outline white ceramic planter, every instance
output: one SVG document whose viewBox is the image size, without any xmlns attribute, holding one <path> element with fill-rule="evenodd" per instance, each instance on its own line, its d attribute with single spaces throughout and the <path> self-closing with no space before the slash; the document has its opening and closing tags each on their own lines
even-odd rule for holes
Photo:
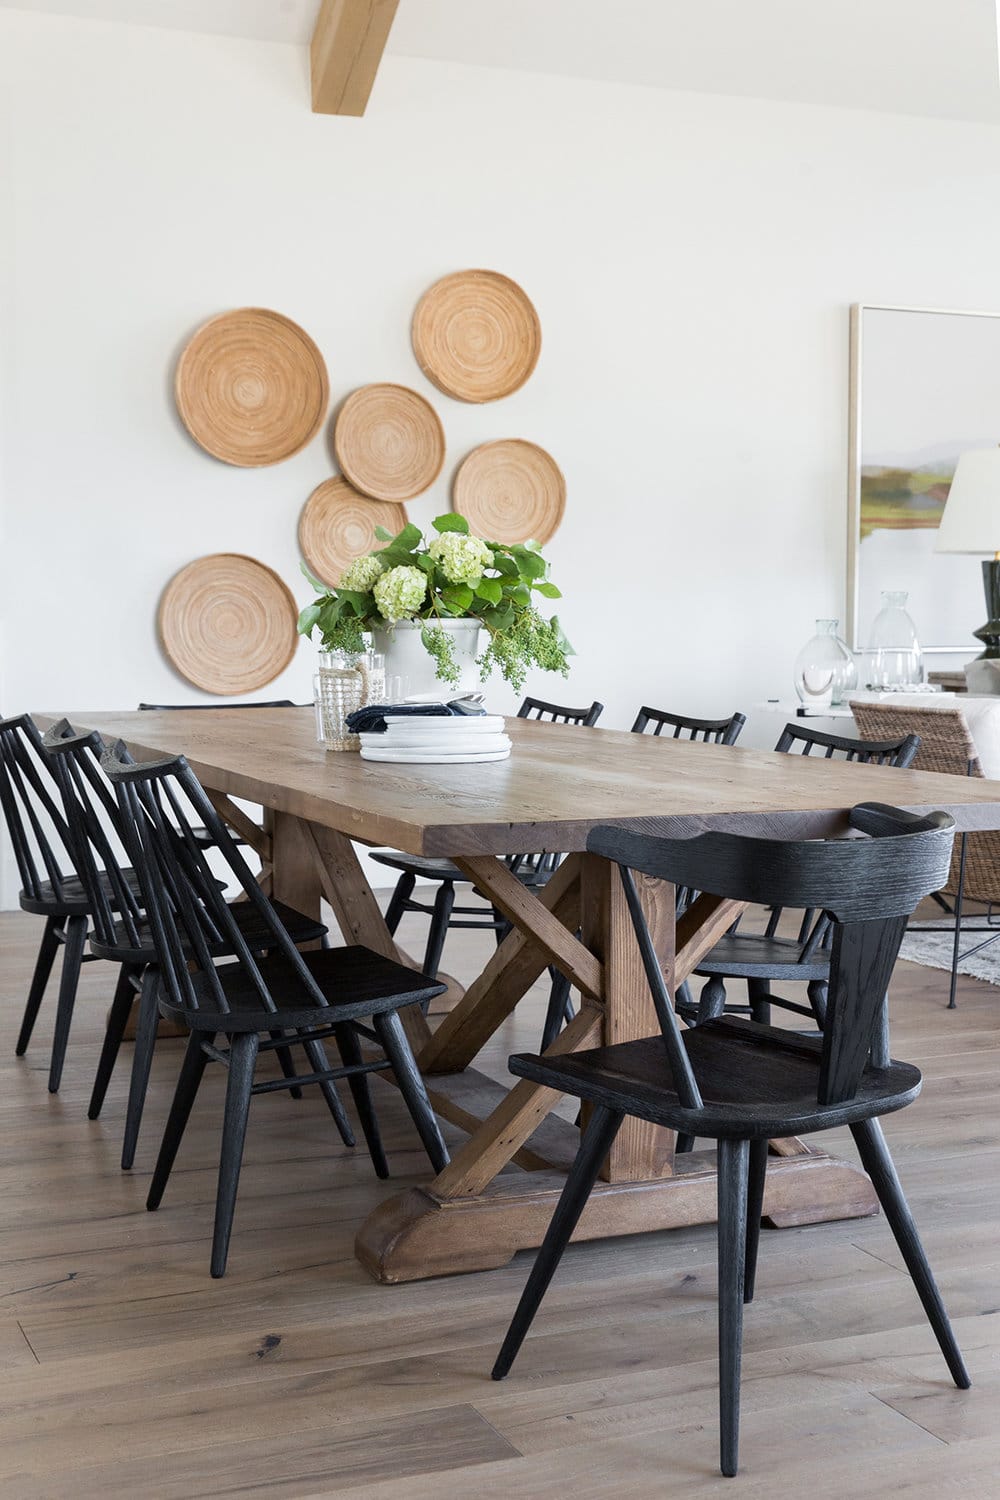
<svg viewBox="0 0 1000 1500">
<path fill-rule="evenodd" d="M 375 652 L 385 653 L 387 694 L 390 698 L 418 695 L 452 698 L 461 692 L 478 689 L 481 685 L 476 661 L 481 626 L 478 620 L 465 618 L 440 621 L 441 627 L 453 638 L 455 657 L 461 674 L 459 685 L 442 682 L 436 675 L 436 664 L 422 643 L 420 622 L 400 621 L 391 629 L 372 631 Z"/>
</svg>

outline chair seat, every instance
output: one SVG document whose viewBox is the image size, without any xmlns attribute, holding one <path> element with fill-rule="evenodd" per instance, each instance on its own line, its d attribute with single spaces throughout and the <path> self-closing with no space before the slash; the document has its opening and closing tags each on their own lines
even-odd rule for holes
<svg viewBox="0 0 1000 1500">
<path fill-rule="evenodd" d="M 140 948 L 130 943 L 124 923 L 115 923 L 116 944 L 104 944 L 91 937 L 90 948 L 95 957 L 136 966 L 156 963 L 156 951 L 149 923 L 144 920 L 139 928 Z M 273 934 L 260 915 L 248 901 L 230 903 L 229 909 L 241 933 L 252 951 L 260 951 L 273 944 Z M 280 902 L 271 902 L 272 907 L 296 944 L 320 940 L 327 934 L 328 928 L 320 921 L 308 917 Z M 226 942 L 209 945 L 213 956 L 225 956 L 233 950 Z"/>
<path fill-rule="evenodd" d="M 73 916 L 90 915 L 91 907 L 82 882 L 77 876 L 70 876 L 60 881 L 61 891 L 57 894 L 53 881 L 41 883 L 37 898 L 22 890 L 19 895 L 19 904 L 22 910 L 33 914 L 47 916 Z M 141 900 L 138 878 L 132 869 L 122 871 L 134 895 Z M 102 885 L 112 906 L 116 905 L 113 887 L 106 874 L 102 872 L 100 876 Z"/>
<path fill-rule="evenodd" d="M 676 1092 L 664 1042 L 660 1036 L 557 1056 L 515 1055 L 508 1060 L 512 1072 L 558 1090 L 693 1136 L 755 1139 L 805 1134 L 882 1115 L 906 1107 L 920 1092 L 921 1075 L 917 1067 L 894 1061 L 885 1069 L 866 1069 L 855 1097 L 847 1103 L 816 1104 L 822 1041 L 728 1015 L 682 1033 L 705 1105 L 695 1111 L 682 1105 Z"/>
<path fill-rule="evenodd" d="M 266 1009 L 243 967 L 237 963 L 219 965 L 214 970 L 232 1011 L 220 1012 L 206 975 L 192 975 L 200 1006 L 196 1009 L 160 999 L 161 1014 L 196 1029 L 228 1033 L 316 1027 L 337 1021 L 359 1018 L 397 1009 L 404 1004 L 421 1003 L 442 994 L 447 986 L 426 979 L 422 974 L 379 955 L 364 947 L 358 945 L 303 953 L 303 961 L 329 1003 L 327 1008 L 316 1005 L 305 995 L 289 960 L 282 956 L 267 957 L 257 964 L 266 986 L 278 1007 L 277 1012 Z"/>
<path fill-rule="evenodd" d="M 806 981 L 827 979 L 829 972 L 829 954 L 827 950 L 819 949 L 805 962 L 798 958 L 803 945 L 794 939 L 737 933 L 722 938 L 699 963 L 695 971 L 699 975 L 721 975 L 734 978 L 789 979 Z"/>
<path fill-rule="evenodd" d="M 438 881 L 472 884 L 470 878 L 448 859 L 411 855 L 395 850 L 370 851 L 369 856 L 372 860 L 402 872 Z M 538 873 L 530 865 L 514 872 L 524 885 L 537 886 L 545 884 L 551 872 Z"/>
</svg>

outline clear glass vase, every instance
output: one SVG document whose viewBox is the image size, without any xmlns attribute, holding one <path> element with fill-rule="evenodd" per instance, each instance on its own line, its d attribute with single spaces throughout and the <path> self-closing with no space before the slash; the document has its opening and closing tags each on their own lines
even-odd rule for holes
<svg viewBox="0 0 1000 1500">
<path fill-rule="evenodd" d="M 921 686 L 924 680 L 923 658 L 915 625 L 905 606 L 909 595 L 904 591 L 882 591 L 882 607 L 873 622 L 866 657 L 867 686 L 880 691 L 910 691 Z"/>
<path fill-rule="evenodd" d="M 817 619 L 816 632 L 799 653 L 794 666 L 794 678 L 797 695 L 804 707 L 817 710 L 841 704 L 857 684 L 857 671 L 853 655 L 838 633 L 839 620 L 835 619 Z"/>
<path fill-rule="evenodd" d="M 362 706 L 385 701 L 385 659 L 381 654 L 372 652 L 353 653 L 333 651 L 319 653 L 318 666 L 313 682 L 318 741 L 328 750 L 355 751 L 360 750 L 360 739 L 347 730 L 346 717 Z"/>
</svg>

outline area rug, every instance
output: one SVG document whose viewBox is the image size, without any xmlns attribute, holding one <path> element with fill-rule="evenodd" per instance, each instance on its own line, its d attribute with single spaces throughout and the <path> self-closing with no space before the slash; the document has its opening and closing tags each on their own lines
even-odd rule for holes
<svg viewBox="0 0 1000 1500">
<path fill-rule="evenodd" d="M 950 971 L 951 967 L 954 936 L 953 924 L 947 920 L 940 923 L 922 925 L 923 930 L 907 932 L 900 949 L 900 957 L 923 966 Z M 970 957 L 959 957 L 958 974 L 976 978 L 1000 986 L 1000 928 L 996 928 L 997 941 Z M 989 934 L 985 932 L 964 931 L 960 943 L 960 955 L 986 939 Z"/>
</svg>

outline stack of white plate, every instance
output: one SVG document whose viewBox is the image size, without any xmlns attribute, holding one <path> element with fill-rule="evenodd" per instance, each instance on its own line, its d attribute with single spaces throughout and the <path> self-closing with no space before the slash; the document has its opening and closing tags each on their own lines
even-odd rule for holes
<svg viewBox="0 0 1000 1500">
<path fill-rule="evenodd" d="M 509 757 L 512 742 L 504 732 L 504 719 L 499 716 L 484 715 L 480 716 L 459 715 L 448 717 L 388 717 L 385 732 L 361 733 L 361 758 L 373 761 L 401 763 L 453 763 L 498 761 Z"/>
</svg>

